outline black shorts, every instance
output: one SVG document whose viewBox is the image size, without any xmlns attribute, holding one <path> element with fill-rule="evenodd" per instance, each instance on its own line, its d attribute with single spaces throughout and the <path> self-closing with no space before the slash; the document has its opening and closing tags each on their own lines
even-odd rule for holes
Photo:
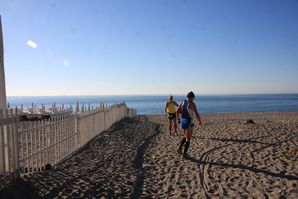
<svg viewBox="0 0 298 199">
<path fill-rule="evenodd" d="M 176 113 L 168 113 L 168 119 L 171 120 L 176 118 Z"/>
</svg>

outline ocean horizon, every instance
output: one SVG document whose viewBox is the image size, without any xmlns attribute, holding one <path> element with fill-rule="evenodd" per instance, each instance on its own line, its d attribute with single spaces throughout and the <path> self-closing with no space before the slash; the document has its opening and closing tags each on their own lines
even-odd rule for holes
<svg viewBox="0 0 298 199">
<path fill-rule="evenodd" d="M 97 107 L 102 102 L 108 105 L 125 102 L 128 107 L 136 109 L 138 114 L 146 115 L 159 114 L 164 114 L 164 108 L 169 95 L 111 95 L 103 96 L 97 95 L 99 96 L 7 96 L 7 101 L 11 108 L 23 106 L 24 108 L 34 106 L 40 107 L 43 105 L 47 107 L 53 106 L 54 102 L 57 107 L 64 105 L 66 107 L 70 106 L 75 107 L 78 101 L 81 107 L 81 105 Z M 233 112 L 293 112 L 298 111 L 298 94 L 227 94 L 215 94 L 211 95 L 196 95 L 195 102 L 200 113 L 210 113 Z M 185 95 L 174 95 L 174 100 L 178 103 L 184 99 L 185 99 Z"/>
</svg>

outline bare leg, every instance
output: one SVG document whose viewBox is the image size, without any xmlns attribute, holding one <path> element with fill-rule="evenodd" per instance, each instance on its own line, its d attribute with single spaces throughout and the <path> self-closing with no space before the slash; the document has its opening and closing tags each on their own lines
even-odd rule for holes
<svg viewBox="0 0 298 199">
<path fill-rule="evenodd" d="M 186 155 L 190 144 L 190 142 L 192 135 L 193 131 L 193 127 L 189 128 L 188 128 L 186 132 L 186 139 L 184 151 L 184 155 Z"/>
<path fill-rule="evenodd" d="M 175 117 L 173 120 L 174 124 L 175 132 L 177 132 L 177 119 Z"/>
<path fill-rule="evenodd" d="M 168 129 L 170 132 L 171 134 L 172 125 L 171 124 L 172 122 L 170 118 L 169 121 L 169 128 Z"/>
<path fill-rule="evenodd" d="M 180 144 L 177 149 L 177 152 L 182 155 L 182 148 L 185 142 L 186 142 L 186 137 L 187 131 L 188 130 L 184 129 L 184 134 L 183 138 L 180 142 Z"/>
</svg>

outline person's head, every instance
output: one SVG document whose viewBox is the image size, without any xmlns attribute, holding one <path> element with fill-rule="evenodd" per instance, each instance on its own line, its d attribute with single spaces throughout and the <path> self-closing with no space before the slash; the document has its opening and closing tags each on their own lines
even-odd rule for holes
<svg viewBox="0 0 298 199">
<path fill-rule="evenodd" d="M 187 94 L 187 98 L 192 101 L 194 100 L 195 96 L 195 94 L 191 91 Z"/>
<path fill-rule="evenodd" d="M 173 100 L 173 96 L 171 94 L 168 98 L 169 101 L 172 101 Z"/>
</svg>

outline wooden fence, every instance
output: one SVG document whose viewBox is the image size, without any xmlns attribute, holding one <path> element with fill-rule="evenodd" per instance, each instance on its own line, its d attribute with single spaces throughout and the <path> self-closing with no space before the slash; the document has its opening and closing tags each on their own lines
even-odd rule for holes
<svg viewBox="0 0 298 199">
<path fill-rule="evenodd" d="M 17 135 L 18 122 L 16 114 L 13 110 L 0 110 L 0 188 L 7 185 L 8 183 L 14 179 L 19 176 L 18 169 L 18 150 L 17 146 L 18 134 Z"/>
<path fill-rule="evenodd" d="M 125 117 L 131 117 L 134 115 L 128 115 L 127 112 L 128 109 L 124 103 L 122 104 L 116 104 L 106 108 L 101 107 L 101 108 L 93 110 L 94 111 L 85 112 L 81 114 L 77 117 L 77 122 L 79 135 L 78 137 L 80 145 L 84 145 L 94 137 L 105 130 L 109 129 L 112 125 L 113 124 L 118 121 Z"/>
<path fill-rule="evenodd" d="M 18 139 L 19 167 L 21 173 L 28 173 L 36 171 L 40 171 L 45 170 L 46 165 L 54 165 L 66 157 L 70 154 L 77 149 L 77 132 L 75 126 L 76 117 L 71 112 L 58 115 L 46 120 L 30 122 L 19 122 L 18 135 Z"/>
<path fill-rule="evenodd" d="M 132 117 L 136 115 L 136 111 L 127 107 L 125 103 L 113 105 L 109 107 L 102 106 L 96 109 L 82 112 L 74 115 L 73 111 L 65 112 L 53 115 L 48 119 L 36 121 L 19 121 L 19 117 L 17 109 L 13 110 L 0 111 L 0 189 L 5 186 L 14 179 L 23 174 L 46 170 L 49 167 L 55 166 L 59 162 L 63 160 L 100 133 L 110 128 L 116 122 L 126 117 Z"/>
</svg>

